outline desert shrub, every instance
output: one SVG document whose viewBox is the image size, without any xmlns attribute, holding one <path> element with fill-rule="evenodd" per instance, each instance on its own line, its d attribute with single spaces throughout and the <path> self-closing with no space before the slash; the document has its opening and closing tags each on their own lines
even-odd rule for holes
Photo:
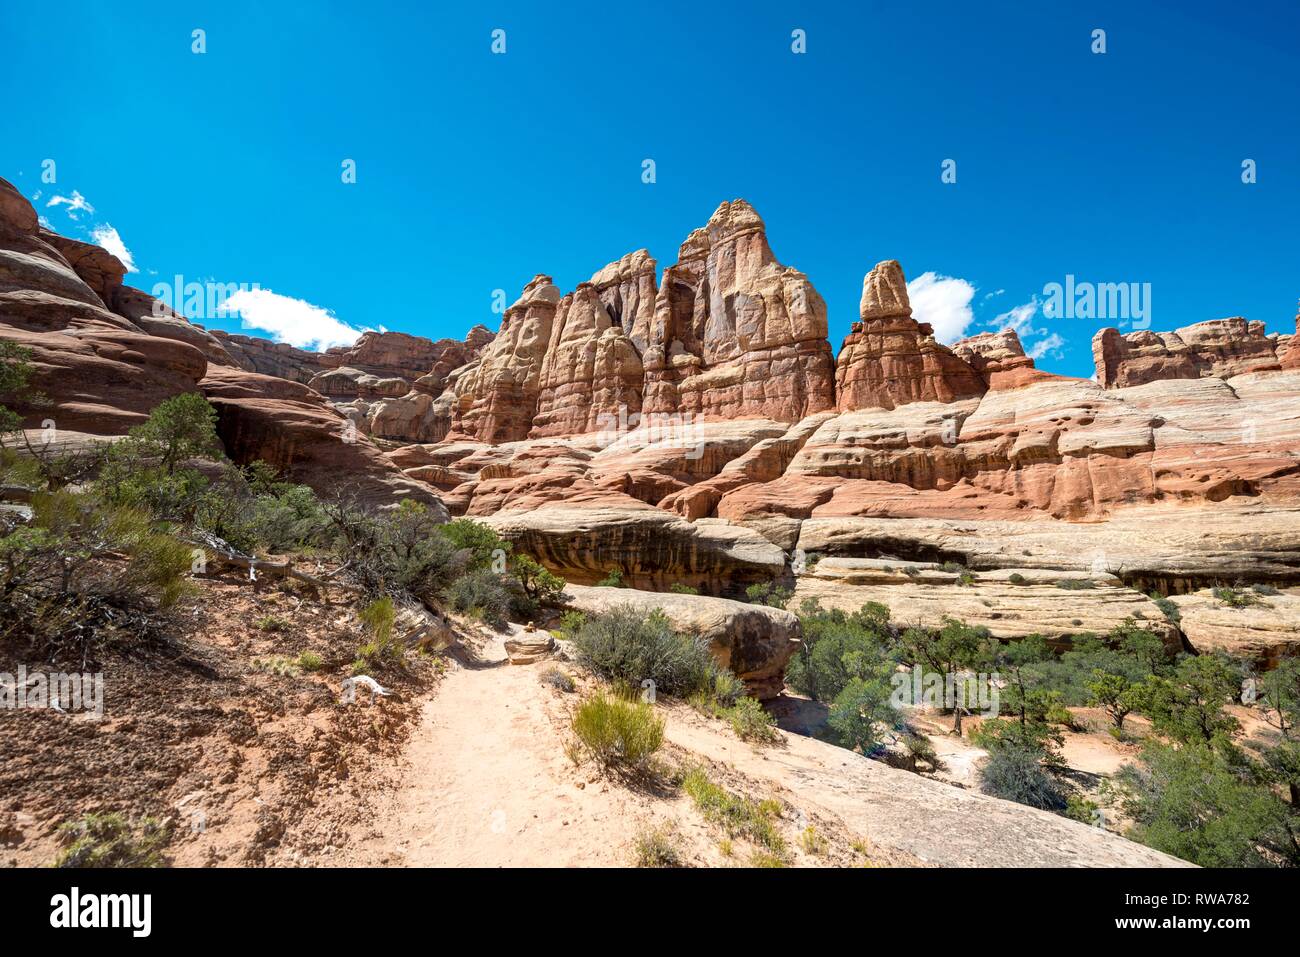
<svg viewBox="0 0 1300 957">
<path fill-rule="evenodd" d="M 746 595 L 749 602 L 784 609 L 793 596 L 793 592 L 789 588 L 774 582 L 753 584 L 746 589 Z"/>
<path fill-rule="evenodd" d="M 571 639 L 586 620 L 586 615 L 576 610 L 568 610 L 563 613 L 555 630 L 562 638 Z"/>
<path fill-rule="evenodd" d="M 1258 595 L 1270 597 L 1282 594 L 1276 587 L 1263 583 L 1257 583 L 1251 586 L 1251 591 Z"/>
<path fill-rule="evenodd" d="M 396 608 L 392 597 L 384 596 L 369 603 L 359 614 L 359 618 L 370 639 L 359 647 L 353 669 L 354 675 L 372 670 L 381 670 L 390 666 L 399 664 L 404 660 L 405 648 L 402 637 L 395 632 Z"/>
<path fill-rule="evenodd" d="M 675 582 L 670 585 L 668 590 L 670 593 L 692 595 L 699 595 L 698 588 L 681 583 Z"/>
<path fill-rule="evenodd" d="M 612 695 L 598 694 L 583 701 L 576 710 L 572 720 L 572 729 L 578 741 L 587 754 L 605 766 L 634 771 L 646 770 L 650 760 L 663 742 L 663 722 L 648 703 L 628 701 Z"/>
<path fill-rule="evenodd" d="M 671 829 L 665 826 L 642 831 L 635 839 L 634 846 L 636 866 L 644 868 L 675 868 L 687 866 Z"/>
<path fill-rule="evenodd" d="M 1261 604 L 1261 600 L 1252 592 L 1225 586 L 1213 588 L 1212 595 L 1226 606 L 1233 607 L 1246 607 Z"/>
<path fill-rule="evenodd" d="M 940 567 L 941 571 L 952 574 L 960 574 L 968 570 L 963 563 L 952 561 L 944 561 Z"/>
<path fill-rule="evenodd" d="M 268 615 L 258 619 L 256 623 L 258 630 L 265 632 L 283 632 L 287 630 L 289 623 L 284 618 L 274 615 Z"/>
<path fill-rule="evenodd" d="M 780 854 L 756 849 L 750 855 L 747 861 L 747 866 L 757 869 L 783 868 L 787 866 L 786 858 Z"/>
<path fill-rule="evenodd" d="M 571 693 L 575 691 L 576 687 L 574 680 L 569 674 L 557 667 L 551 666 L 543 671 L 539 679 L 543 684 L 565 693 Z"/>
<path fill-rule="evenodd" d="M 901 741 L 911 770 L 916 772 L 918 764 L 923 763 L 936 770 L 940 769 L 942 763 L 929 737 L 920 733 L 908 731 L 902 735 Z"/>
<path fill-rule="evenodd" d="M 77 820 L 60 825 L 59 833 L 65 848 L 55 861 L 55 867 L 124 868 L 160 867 L 165 864 L 163 852 L 169 837 L 166 824 L 147 817 L 132 823 L 119 813 L 88 814 Z"/>
<path fill-rule="evenodd" d="M 623 580 L 623 574 L 621 570 L 617 568 L 613 568 L 608 571 L 606 577 L 595 583 L 595 587 L 612 587 L 619 588 L 626 587 Z"/>
<path fill-rule="evenodd" d="M 1071 794 L 1067 800 L 1064 815 L 1081 823 L 1092 825 L 1096 825 L 1100 808 L 1098 804 L 1078 794 Z"/>
<path fill-rule="evenodd" d="M 1195 742 L 1178 747 L 1151 742 L 1144 748 L 1139 765 L 1122 768 L 1117 779 L 1124 797 L 1124 807 L 1135 823 L 1127 835 L 1134 840 L 1205 867 L 1261 867 L 1300 864 L 1300 821 L 1274 792 L 1253 782 L 1251 769 L 1232 759 L 1230 751 Z"/>
<path fill-rule="evenodd" d="M 684 776 L 681 786 L 708 822 L 721 826 L 731 838 L 743 837 L 782 857 L 786 850 L 786 844 L 777 825 L 781 812 L 780 805 L 774 800 L 755 802 L 733 793 L 710 779 L 705 771 L 699 768 L 692 768 Z"/>
<path fill-rule="evenodd" d="M 707 643 L 701 639 L 675 631 L 666 617 L 657 610 L 648 615 L 630 606 L 620 606 L 585 619 L 572 637 L 582 664 L 606 678 L 623 680 L 635 686 L 648 679 L 653 681 L 657 692 L 688 698 L 694 692 L 713 689 L 720 669 L 710 654 Z"/>
<path fill-rule="evenodd" d="M 466 518 L 459 518 L 442 525 L 440 531 L 455 548 L 467 550 L 470 554 L 469 568 L 488 568 L 493 566 L 494 561 L 498 562 L 497 571 L 504 570 L 504 566 L 500 564 L 500 559 L 507 557 L 511 550 L 511 545 L 505 541 L 490 527 L 482 523 Z"/>
<path fill-rule="evenodd" d="M 743 740 L 761 744 L 771 744 L 777 742 L 779 738 L 773 718 L 756 699 L 749 697 L 741 697 L 725 713 L 725 718 L 730 724 L 735 734 Z"/>
<path fill-rule="evenodd" d="M 0 636 L 21 636 L 34 643 L 39 654 L 54 653 L 59 647 L 83 657 L 91 643 L 114 634 L 138 641 L 150 616 L 173 605 L 191 589 L 187 576 L 192 564 L 192 549 L 149 521 L 147 514 L 128 508 L 104 506 L 91 495 L 64 491 L 35 493 L 32 498 L 32 518 L 26 525 L 12 515 L 0 514 Z"/>
<path fill-rule="evenodd" d="M 315 653 L 308 651 L 304 651 L 298 657 L 296 663 L 303 671 L 312 672 L 320 670 L 323 665 L 322 657 Z"/>
<path fill-rule="evenodd" d="M 453 580 L 442 592 L 442 597 L 454 611 L 480 618 L 492 627 L 501 627 L 506 622 L 518 599 L 519 592 L 507 576 L 497 574 L 488 569 L 475 569 Z"/>
<path fill-rule="evenodd" d="M 1090 579 L 1060 579 L 1055 582 L 1056 587 L 1065 590 L 1088 590 L 1093 589 L 1097 586 L 1094 581 Z"/>
<path fill-rule="evenodd" d="M 1156 595 L 1151 597 L 1153 602 L 1160 610 L 1169 622 L 1176 624 L 1181 621 L 1181 613 L 1176 603 L 1171 600 L 1170 598 Z"/>
<path fill-rule="evenodd" d="M 253 670 L 269 674 L 287 677 L 296 676 L 300 670 L 297 661 L 284 656 L 275 655 L 266 657 L 254 659 L 252 663 Z"/>
<path fill-rule="evenodd" d="M 1008 579 L 1010 583 L 1018 585 L 1025 584 L 1027 580 L 1024 575 L 1017 573 L 1013 573 Z"/>
<path fill-rule="evenodd" d="M 843 747 L 870 755 L 881 746 L 884 735 L 901 724 L 901 717 L 891 702 L 892 686 L 882 675 L 877 674 L 868 678 L 852 677 L 831 703 L 827 724 L 835 742 Z"/>
<path fill-rule="evenodd" d="M 799 846 L 807 854 L 817 856 L 824 854 L 827 849 L 827 841 L 816 829 L 814 825 L 809 825 L 799 834 Z"/>
<path fill-rule="evenodd" d="M 1063 807 L 1065 802 L 1056 783 L 1044 768 L 1040 751 L 1022 741 L 1005 744 L 994 749 L 979 771 L 981 791 L 992 796 L 1046 810 L 1055 810 Z"/>
<path fill-rule="evenodd" d="M 1149 676 L 1136 691 L 1139 710 L 1150 718 L 1156 731 L 1180 742 L 1210 744 L 1220 739 L 1229 737 L 1239 730 L 1239 723 L 1224 710 L 1240 691 L 1241 682 L 1240 673 L 1232 663 L 1216 654 L 1182 657 L 1171 674 Z"/>
</svg>

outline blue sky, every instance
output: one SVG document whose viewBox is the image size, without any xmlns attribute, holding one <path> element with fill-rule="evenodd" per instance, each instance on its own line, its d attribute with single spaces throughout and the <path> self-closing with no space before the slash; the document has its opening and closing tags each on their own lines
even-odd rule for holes
<svg viewBox="0 0 1300 957">
<path fill-rule="evenodd" d="M 679 242 L 723 200 L 744 196 L 763 214 L 777 258 L 806 272 L 828 303 L 835 348 L 855 318 L 863 274 L 880 259 L 899 258 L 909 278 L 935 273 L 927 301 L 951 339 L 970 295 L 968 334 L 990 328 L 1015 307 L 1044 369 L 1090 376 L 1092 334 L 1111 320 L 1047 318 L 1034 305 L 1049 282 L 1151 283 L 1151 328 L 1162 330 L 1231 314 L 1266 321 L 1269 331 L 1292 332 L 1300 286 L 1300 76 L 1294 61 L 1300 3 L 979 3 L 745 4 L 728 13 L 721 4 L 459 4 L 451 9 L 377 1 L 361 4 L 6 3 L 0 10 L 0 76 L 9 104 L 0 117 L 0 175 L 16 183 L 61 233 L 107 238 L 114 229 L 137 268 L 127 281 L 147 289 L 172 278 L 250 284 L 322 309 L 346 325 L 459 337 L 478 321 L 495 328 L 494 289 L 513 297 L 534 273 L 549 272 L 566 291 L 621 254 L 645 245 L 663 266 L 673 263 Z M 275 319 L 294 336 L 324 316 L 303 304 Z M 791 30 L 806 30 L 807 53 L 791 53 Z M 492 30 L 506 30 L 506 54 L 492 54 Z M 1242 183 L 1242 160 L 1255 159 L 1258 182 Z M 206 30 L 206 53 L 192 53 L 192 30 Z M 56 183 L 41 183 L 43 160 L 56 160 Z M 957 182 L 941 182 L 943 160 L 956 160 Z M 357 182 L 342 183 L 343 160 L 356 160 Z M 1090 52 L 1096 28 L 1106 30 L 1106 53 Z M 656 183 L 641 182 L 645 158 L 655 160 Z M 94 212 L 56 201 L 80 195 Z M 238 331 L 239 317 L 206 323 Z"/>
</svg>

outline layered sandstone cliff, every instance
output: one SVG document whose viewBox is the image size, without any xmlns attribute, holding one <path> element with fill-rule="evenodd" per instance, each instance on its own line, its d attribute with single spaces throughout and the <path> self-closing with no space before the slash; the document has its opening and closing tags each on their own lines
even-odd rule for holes
<svg viewBox="0 0 1300 957">
<path fill-rule="evenodd" d="M 1124 334 L 1113 328 L 1103 329 L 1093 337 L 1093 350 L 1099 383 L 1108 388 L 1122 388 L 1161 380 L 1212 377 L 1223 379 L 1251 372 L 1277 371 L 1283 367 L 1279 359 L 1277 339 L 1266 334 L 1264 322 L 1251 322 L 1239 317 L 1202 322 L 1166 333 L 1145 330 Z"/>
<path fill-rule="evenodd" d="M 247 370 L 238 349 L 232 355 L 225 344 L 244 337 L 220 337 L 195 326 L 142 291 L 121 285 L 126 269 L 106 250 L 41 229 L 33 207 L 12 185 L 0 179 L 0 337 L 31 350 L 32 378 L 28 394 L 7 398 L 28 429 L 42 429 L 43 440 L 77 432 L 88 438 L 122 435 L 163 401 L 181 393 L 202 392 L 219 411 L 218 433 L 230 457 L 239 464 L 262 458 L 324 494 L 351 485 L 360 499 L 383 505 L 404 497 L 415 497 L 438 509 L 442 507 L 432 487 L 404 475 L 317 392 L 286 377 L 264 375 Z"/>
</svg>

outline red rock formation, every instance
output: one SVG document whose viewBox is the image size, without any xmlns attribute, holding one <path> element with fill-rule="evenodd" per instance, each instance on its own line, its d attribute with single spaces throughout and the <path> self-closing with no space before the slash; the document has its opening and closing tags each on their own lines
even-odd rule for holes
<svg viewBox="0 0 1300 957">
<path fill-rule="evenodd" d="M 402 475 L 373 443 L 311 389 L 297 382 L 226 367 L 211 367 L 199 387 L 218 412 L 218 433 L 232 461 L 242 464 L 261 459 L 326 496 L 341 490 L 354 490 L 359 501 L 384 506 L 405 497 L 422 501 L 446 515 L 431 486 Z"/>
<path fill-rule="evenodd" d="M 934 339 L 931 327 L 913 320 L 904 277 L 900 264 L 893 260 L 879 263 L 864 279 L 860 308 L 861 321 L 854 324 L 839 353 L 836 368 L 836 390 L 840 412 L 871 408 L 890 409 L 909 402 L 926 401 L 950 402 L 980 395 L 987 389 L 986 384 L 972 367 Z"/>
<path fill-rule="evenodd" d="M 1265 324 L 1234 317 L 1203 322 L 1166 333 L 1143 330 L 1123 335 L 1115 328 L 1101 329 L 1092 340 L 1098 381 L 1107 388 L 1122 388 L 1167 379 L 1192 379 L 1209 376 L 1225 378 L 1249 372 L 1281 370 L 1276 341 L 1265 334 Z"/>
<path fill-rule="evenodd" d="M 50 240 L 56 235 L 39 229 L 35 211 L 10 183 L 0 179 L 0 337 L 31 349 L 31 392 L 8 402 L 32 428 L 51 420 L 56 429 L 118 435 L 143 420 L 154 406 L 173 395 L 193 390 L 208 365 L 203 353 L 188 343 L 153 337 L 113 311 Z M 112 295 L 114 280 L 126 272 L 117 260 L 98 248 L 57 237 L 101 292 Z M 45 402 L 32 402 L 32 394 L 43 394 Z"/>
<path fill-rule="evenodd" d="M 220 330 L 209 330 L 211 334 L 232 357 L 240 368 L 250 371 L 298 382 L 305 384 L 327 368 L 321 354 L 300 349 L 286 343 L 277 343 L 265 339 L 230 333 Z"/>
<path fill-rule="evenodd" d="M 804 274 L 777 262 L 768 244 L 763 221 L 747 202 L 738 200 L 720 205 L 704 229 L 694 231 L 681 246 L 678 263 L 666 270 L 656 303 L 643 360 L 645 368 L 644 411 L 649 414 L 689 414 L 724 418 L 759 417 L 791 422 L 834 407 L 834 363 L 827 340 L 826 305 Z"/>
<path fill-rule="evenodd" d="M 561 296 L 551 277 L 539 274 L 527 284 L 520 298 L 505 312 L 499 332 L 477 361 L 465 368 L 456 383 L 450 437 L 495 443 L 524 439 L 531 429 L 540 389 L 542 364 L 550 341 L 553 322 Z"/>
<path fill-rule="evenodd" d="M 534 437 L 580 434 L 601 431 L 609 424 L 627 420 L 641 412 L 643 372 L 641 358 L 633 341 L 603 301 L 599 288 L 594 282 L 580 284 L 575 291 L 561 298 L 541 368 L 537 409 L 530 434 Z M 597 275 L 619 266 L 617 262 Z M 655 265 L 649 260 L 651 277 Z"/>
<path fill-rule="evenodd" d="M 657 297 L 656 274 L 657 264 L 645 248 L 626 255 L 597 272 L 590 280 L 613 320 L 631 340 L 639 355 L 647 348 Z"/>
<path fill-rule="evenodd" d="M 1013 329 L 1007 328 L 999 332 L 986 332 L 960 340 L 952 346 L 952 352 L 973 368 L 989 389 L 1001 389 L 1014 388 L 1037 381 L 1048 375 L 1035 369 L 1033 359 L 1025 355 L 1019 336 Z"/>
<path fill-rule="evenodd" d="M 1282 369 L 1287 370 L 1300 369 L 1300 311 L 1298 311 L 1295 322 L 1296 333 L 1288 337 L 1282 337 L 1278 346 L 1278 357 Z"/>
</svg>

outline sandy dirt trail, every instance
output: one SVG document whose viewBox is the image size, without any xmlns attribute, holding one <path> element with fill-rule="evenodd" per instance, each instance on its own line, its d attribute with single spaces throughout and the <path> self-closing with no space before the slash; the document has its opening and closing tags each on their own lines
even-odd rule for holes
<svg viewBox="0 0 1300 957">
<path fill-rule="evenodd" d="M 627 864 L 631 840 L 648 812 L 649 798 L 611 785 L 594 773 L 577 770 L 565 753 L 568 710 L 575 696 L 561 696 L 538 680 L 546 664 L 511 666 L 502 645 L 504 636 L 489 637 L 473 656 L 464 656 L 427 703 L 406 756 L 408 765 L 399 788 L 381 801 L 373 825 L 349 854 L 349 863 L 421 866 L 546 866 Z"/>
</svg>

